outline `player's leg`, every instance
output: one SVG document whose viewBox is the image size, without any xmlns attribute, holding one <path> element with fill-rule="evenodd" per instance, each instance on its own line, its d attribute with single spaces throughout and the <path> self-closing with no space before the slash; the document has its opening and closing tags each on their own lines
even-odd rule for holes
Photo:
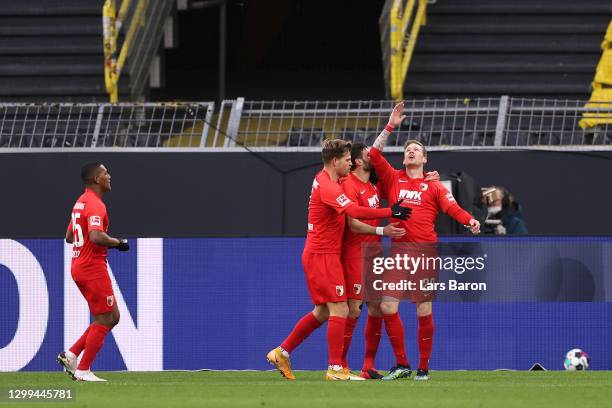
<svg viewBox="0 0 612 408">
<path fill-rule="evenodd" d="M 108 276 L 103 278 L 87 281 L 87 298 L 90 310 L 94 317 L 94 321 L 90 326 L 85 343 L 83 355 L 74 374 L 76 379 L 82 381 L 105 381 L 94 375 L 91 371 L 91 366 L 103 344 L 106 336 L 119 321 L 120 315 L 110 280 Z"/>
<path fill-rule="evenodd" d="M 348 298 L 348 313 L 346 321 L 343 339 L 342 364 L 343 368 L 345 368 L 345 371 L 349 371 L 348 358 L 348 351 L 351 344 L 354 331 L 356 325 L 361 312 L 361 300 L 353 299 Z"/>
<path fill-rule="evenodd" d="M 335 370 L 342 368 L 342 354 L 344 343 L 344 332 L 349 309 L 346 301 L 342 301 L 340 302 L 328 302 L 327 304 L 329 311 L 327 338 L 328 346 L 328 360 L 329 366 Z"/>
<path fill-rule="evenodd" d="M 326 374 L 326 380 L 342 380 L 361 379 L 360 377 L 352 376 L 343 370 L 342 361 L 342 355 L 344 343 L 344 333 L 349 310 L 348 304 L 345 300 L 338 302 L 328 302 L 327 304 L 329 311 L 327 338 L 328 346 L 328 370 Z"/>
<path fill-rule="evenodd" d="M 73 380 L 75 380 L 74 373 L 76 372 L 79 363 L 78 358 L 85 349 L 88 336 L 93 323 L 91 324 L 79 338 L 67 351 L 60 353 L 56 359 L 58 363 L 64 367 Z M 91 286 L 91 281 L 86 281 L 82 282 L 75 282 L 80 291 L 88 303 L 89 304 L 95 301 L 93 291 L 97 290 Z M 119 320 L 119 311 L 115 304 L 114 311 L 111 311 L 108 320 L 116 324 Z"/>
<path fill-rule="evenodd" d="M 396 358 L 396 365 L 390 369 L 389 374 L 382 379 L 387 380 L 391 380 L 409 377 L 412 373 L 405 349 L 405 337 L 403 324 L 399 315 L 399 299 L 384 296 L 380 305 L 386 330 Z"/>
<path fill-rule="evenodd" d="M 314 307 L 313 311 L 306 314 L 297 322 L 289 336 L 282 342 L 280 346 L 270 351 L 267 356 L 268 361 L 277 368 L 283 377 L 289 380 L 294 380 L 295 377 L 291 369 L 290 353 L 306 339 L 313 332 L 323 324 L 329 318 L 329 312 L 326 304 L 319 304 Z"/>
<path fill-rule="evenodd" d="M 313 311 L 306 314 L 298 321 L 291 332 L 281 344 L 281 345 L 271 350 L 267 355 L 267 360 L 287 379 L 294 381 L 295 377 L 291 369 L 290 357 L 290 353 L 298 346 L 315 330 L 321 326 L 329 317 L 329 311 L 325 302 L 327 295 L 320 283 L 324 280 L 324 266 L 322 256 L 305 251 L 302 255 L 302 264 L 305 274 L 307 286 L 313 304 L 315 304 Z"/>
<path fill-rule="evenodd" d="M 66 351 L 61 352 L 57 357 L 56 360 L 65 370 L 71 377 L 74 381 L 74 372 L 76 371 L 78 364 L 78 356 L 83 352 L 88 334 L 91 326 L 88 326 L 87 328 L 77 341 Z M 87 301 L 87 286 L 83 283 L 75 282 L 79 290 Z"/>
<path fill-rule="evenodd" d="M 426 291 L 414 291 L 412 300 L 416 305 L 418 321 L 418 330 L 417 334 L 419 353 L 419 362 L 415 380 L 428 380 L 429 361 L 432 349 L 434 333 L 434 322 L 432 312 L 432 302 L 436 294 L 436 290 L 428 290 Z M 438 272 L 434 265 L 427 265 L 417 270 L 414 275 L 419 281 L 436 282 L 438 279 Z M 434 245 L 423 244 L 419 246 L 420 252 L 429 258 L 434 258 L 438 256 L 437 247 Z"/>
<path fill-rule="evenodd" d="M 313 332 L 323 324 L 329 318 L 329 312 L 325 304 L 315 305 L 312 312 L 307 313 L 297 322 L 292 331 L 284 341 L 280 345 L 269 352 L 266 359 L 280 372 L 282 376 L 289 380 L 294 380 L 295 376 L 291 370 L 290 353 L 298 346 Z"/>
<path fill-rule="evenodd" d="M 347 291 L 347 302 L 349 310 L 346 321 L 343 339 L 342 365 L 346 372 L 350 374 L 348 362 L 347 358 L 357 320 L 361 313 L 362 297 L 363 297 L 362 290 L 363 286 L 362 279 L 362 261 L 361 257 L 342 257 L 342 267 Z"/>
<path fill-rule="evenodd" d="M 367 302 L 368 312 L 365 329 L 365 353 L 363 365 L 361 371 L 361 377 L 368 379 L 380 379 L 383 377 L 375 368 L 375 358 L 382 334 L 383 315 L 380 309 L 380 302 Z"/>
<path fill-rule="evenodd" d="M 288 355 L 304 341 L 312 332 L 318 328 L 327 320 L 329 313 L 325 304 L 320 305 L 315 305 L 313 311 L 306 314 L 297 322 L 292 331 L 285 340 L 284 339 L 280 346 Z"/>
<path fill-rule="evenodd" d="M 432 302 L 430 301 L 417 303 L 418 331 L 419 361 L 418 370 L 414 380 L 428 380 L 428 366 L 432 348 L 434 332 L 434 323 L 432 311 Z"/>
</svg>

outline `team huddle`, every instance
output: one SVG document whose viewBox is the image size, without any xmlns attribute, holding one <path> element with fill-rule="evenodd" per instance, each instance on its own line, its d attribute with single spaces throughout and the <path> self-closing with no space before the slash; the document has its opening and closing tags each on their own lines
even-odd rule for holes
<svg viewBox="0 0 612 408">
<path fill-rule="evenodd" d="M 295 376 L 291 370 L 290 355 L 311 333 L 327 321 L 328 365 L 326 380 L 359 380 L 374 379 L 391 380 L 411 377 L 412 369 L 406 355 L 403 324 L 398 312 L 400 299 L 395 292 L 383 293 L 379 299 L 367 299 L 368 313 L 365 330 L 365 354 L 360 375 L 351 374 L 347 361 L 347 356 L 364 297 L 363 259 L 375 255 L 382 235 L 390 236 L 392 242 L 391 253 L 406 253 L 415 243 L 422 244 L 418 249 L 435 248 L 436 236 L 434 223 L 440 209 L 477 235 L 480 228 L 479 222 L 457 204 L 451 193 L 440 183 L 437 172 L 425 173 L 424 166 L 427 161 L 426 148 L 419 141 L 409 140 L 404 147 L 404 168 L 395 170 L 381 154 L 391 133 L 404 119 L 402 102 L 394 107 L 387 125 L 370 148 L 362 144 L 352 144 L 342 140 L 325 140 L 322 150 L 324 168 L 314 177 L 308 209 L 308 228 L 302 263 L 314 310 L 301 318 L 287 338 L 267 355 L 267 359 L 286 379 L 294 380 Z M 418 321 L 418 338 L 419 360 L 415 380 L 429 380 L 429 364 L 434 334 L 434 322 L 432 312 L 433 291 L 418 291 L 410 292 L 410 299 L 416 306 Z M 373 365 L 382 333 L 383 322 L 395 355 L 396 363 L 384 377 Z M 381 197 L 394 204 L 389 208 L 380 208 Z M 390 223 L 384 227 L 378 226 L 381 218 L 390 218 Z M 373 170 L 379 182 L 375 185 L 369 181 Z M 430 279 L 431 271 L 421 271 L 421 276 Z M 373 248 L 373 254 L 363 254 L 363 248 Z"/>
<path fill-rule="evenodd" d="M 315 176 L 309 201 L 307 238 L 302 257 L 302 263 L 314 310 L 301 318 L 287 338 L 266 357 L 288 379 L 295 379 L 290 362 L 290 353 L 327 320 L 328 365 L 326 380 L 356 380 L 375 379 L 390 380 L 410 377 L 412 370 L 406 355 L 403 324 L 398 312 L 399 302 L 403 297 L 392 291 L 383 291 L 380 297 L 366 299 L 368 315 L 365 330 L 365 354 L 360 375 L 351 374 L 347 361 L 347 356 L 366 291 L 363 272 L 363 260 L 379 256 L 382 252 L 380 237 L 386 235 L 392 239 L 391 254 L 406 254 L 416 242 L 420 253 L 427 244 L 435 251 L 436 236 L 434 222 L 440 209 L 477 234 L 481 224 L 457 204 L 453 197 L 440 182 L 437 172 L 423 173 L 428 153 L 419 141 L 407 141 L 404 150 L 404 168 L 396 170 L 383 157 L 382 152 L 390 134 L 403 120 L 403 102 L 393 108 L 388 124 L 371 147 L 339 140 L 325 140 L 322 150 L 324 168 Z M 101 197 L 111 190 L 111 175 L 102 163 L 89 163 L 82 168 L 81 176 L 86 188 L 73 207 L 65 241 L 72 244 L 72 277 L 88 305 L 94 321 L 69 349 L 59 354 L 57 360 L 75 381 L 105 381 L 92 373 L 90 368 L 107 335 L 119 321 L 119 312 L 107 267 L 107 248 L 129 251 L 127 240 L 108 236 L 109 217 Z M 416 306 L 418 321 L 418 336 L 419 360 L 415 380 L 427 380 L 434 332 L 432 312 L 433 291 L 416 290 L 408 297 Z M 373 365 L 381 337 L 383 322 L 397 361 L 384 377 Z M 423 269 L 418 276 L 432 280 L 436 271 Z M 381 208 L 381 197 L 393 203 L 390 208 Z M 385 281 L 396 279 L 394 271 L 385 272 Z M 377 185 L 370 183 L 370 177 L 374 171 L 379 179 Z M 391 222 L 382 228 L 378 222 L 387 217 Z"/>
</svg>

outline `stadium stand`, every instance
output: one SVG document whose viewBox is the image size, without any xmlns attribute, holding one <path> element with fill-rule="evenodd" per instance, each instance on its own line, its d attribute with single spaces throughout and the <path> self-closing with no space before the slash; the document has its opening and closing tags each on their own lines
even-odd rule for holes
<svg viewBox="0 0 612 408">
<path fill-rule="evenodd" d="M 415 51 L 404 86 L 404 95 L 408 97 L 487 96 L 506 94 L 513 96 L 583 99 L 587 97 L 593 76 L 593 70 L 600 56 L 600 45 L 612 12 L 612 5 L 609 1 L 589 0 L 578 2 L 570 0 L 518 0 L 510 2 L 503 0 L 455 0 L 431 2 L 428 6 L 426 25 L 421 28 Z"/>
<path fill-rule="evenodd" d="M 104 78 L 102 29 L 102 0 L 60 0 L 52 2 L 41 0 L 0 1 L 0 101 L 6 102 L 19 101 L 44 101 L 83 102 L 108 101 L 105 89 Z M 141 94 L 146 93 L 146 87 L 139 87 L 134 94 L 134 74 L 143 70 L 148 74 L 151 61 L 160 42 L 162 28 L 174 2 L 149 2 L 154 9 L 148 10 L 147 18 L 154 12 L 162 13 L 158 19 L 148 19 L 142 31 L 151 30 L 155 35 L 146 36 L 151 41 L 144 46 L 145 56 L 132 58 L 119 86 L 122 100 L 138 100 Z M 146 78 L 139 78 L 144 84 Z"/>
</svg>

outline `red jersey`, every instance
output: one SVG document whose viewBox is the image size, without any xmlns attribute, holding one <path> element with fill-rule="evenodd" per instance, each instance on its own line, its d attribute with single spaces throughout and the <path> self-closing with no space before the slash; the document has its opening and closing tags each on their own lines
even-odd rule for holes
<svg viewBox="0 0 612 408">
<path fill-rule="evenodd" d="M 315 253 L 341 253 L 342 241 L 345 225 L 345 218 L 344 211 L 350 206 L 354 204 L 346 195 L 341 186 L 337 181 L 333 181 L 325 170 L 321 170 L 315 177 L 313 182 L 312 187 L 308 210 L 308 228 L 306 242 L 304 251 Z"/>
<path fill-rule="evenodd" d="M 352 173 L 341 179 L 340 183 L 348 199 L 356 203 L 360 206 L 372 208 L 380 208 L 380 196 L 379 198 L 377 187 L 368 181 L 365 183 Z M 362 243 L 373 242 L 373 243 L 380 242 L 380 237 L 376 235 L 360 234 L 353 233 L 348 226 L 345 231 L 342 249 L 343 257 L 361 257 L 361 247 Z M 372 219 L 368 220 L 359 220 L 362 222 L 375 227 L 379 226 L 381 219 Z"/>
<path fill-rule="evenodd" d="M 102 277 L 107 276 L 107 247 L 94 244 L 89 240 L 89 231 L 96 230 L 107 232 L 109 223 L 106 207 L 99 196 L 87 188 L 84 193 L 78 198 L 73 208 L 68 229 L 73 231 L 72 267 L 71 268 L 72 276 L 75 281 L 82 281 L 96 279 Z"/>
<path fill-rule="evenodd" d="M 379 150 L 373 147 L 370 150 L 370 160 L 382 185 L 387 193 L 388 201 L 392 204 L 403 198 L 405 205 L 412 208 L 412 213 L 409 219 L 401 222 L 401 227 L 406 228 L 406 233 L 402 238 L 392 240 L 398 242 L 437 242 L 437 237 L 434 227 L 435 220 L 440 210 L 464 225 L 468 224 L 473 217 L 457 204 L 452 194 L 439 181 L 426 181 L 422 178 L 411 178 L 407 176 L 405 169 L 397 170 L 390 165 Z"/>
</svg>

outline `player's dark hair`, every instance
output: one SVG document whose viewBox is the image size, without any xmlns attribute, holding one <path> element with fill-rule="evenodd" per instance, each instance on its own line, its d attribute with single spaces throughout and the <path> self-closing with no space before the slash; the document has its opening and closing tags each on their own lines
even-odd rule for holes
<svg viewBox="0 0 612 408">
<path fill-rule="evenodd" d="M 103 163 L 96 162 L 92 162 L 84 165 L 81 169 L 81 177 L 82 181 L 86 184 L 90 184 L 93 180 L 98 170 L 102 164 Z"/>
<path fill-rule="evenodd" d="M 351 171 L 354 171 L 356 168 L 356 160 L 358 159 L 362 159 L 362 154 L 363 150 L 367 148 L 367 145 L 366 145 L 362 143 L 354 143 L 353 145 L 352 143 L 351 154 L 351 159 L 352 163 L 351 167 Z"/>
<path fill-rule="evenodd" d="M 322 149 L 322 158 L 325 165 L 335 158 L 339 159 L 339 158 L 343 157 L 346 153 L 351 151 L 352 146 L 351 142 L 339 139 L 328 139 L 323 142 Z"/>
<path fill-rule="evenodd" d="M 423 156 L 427 157 L 427 151 L 425 145 L 421 142 L 417 140 L 407 140 L 404 145 L 404 152 L 406 151 L 407 147 L 411 144 L 416 144 L 420 146 L 421 147 L 423 152 Z"/>
</svg>

